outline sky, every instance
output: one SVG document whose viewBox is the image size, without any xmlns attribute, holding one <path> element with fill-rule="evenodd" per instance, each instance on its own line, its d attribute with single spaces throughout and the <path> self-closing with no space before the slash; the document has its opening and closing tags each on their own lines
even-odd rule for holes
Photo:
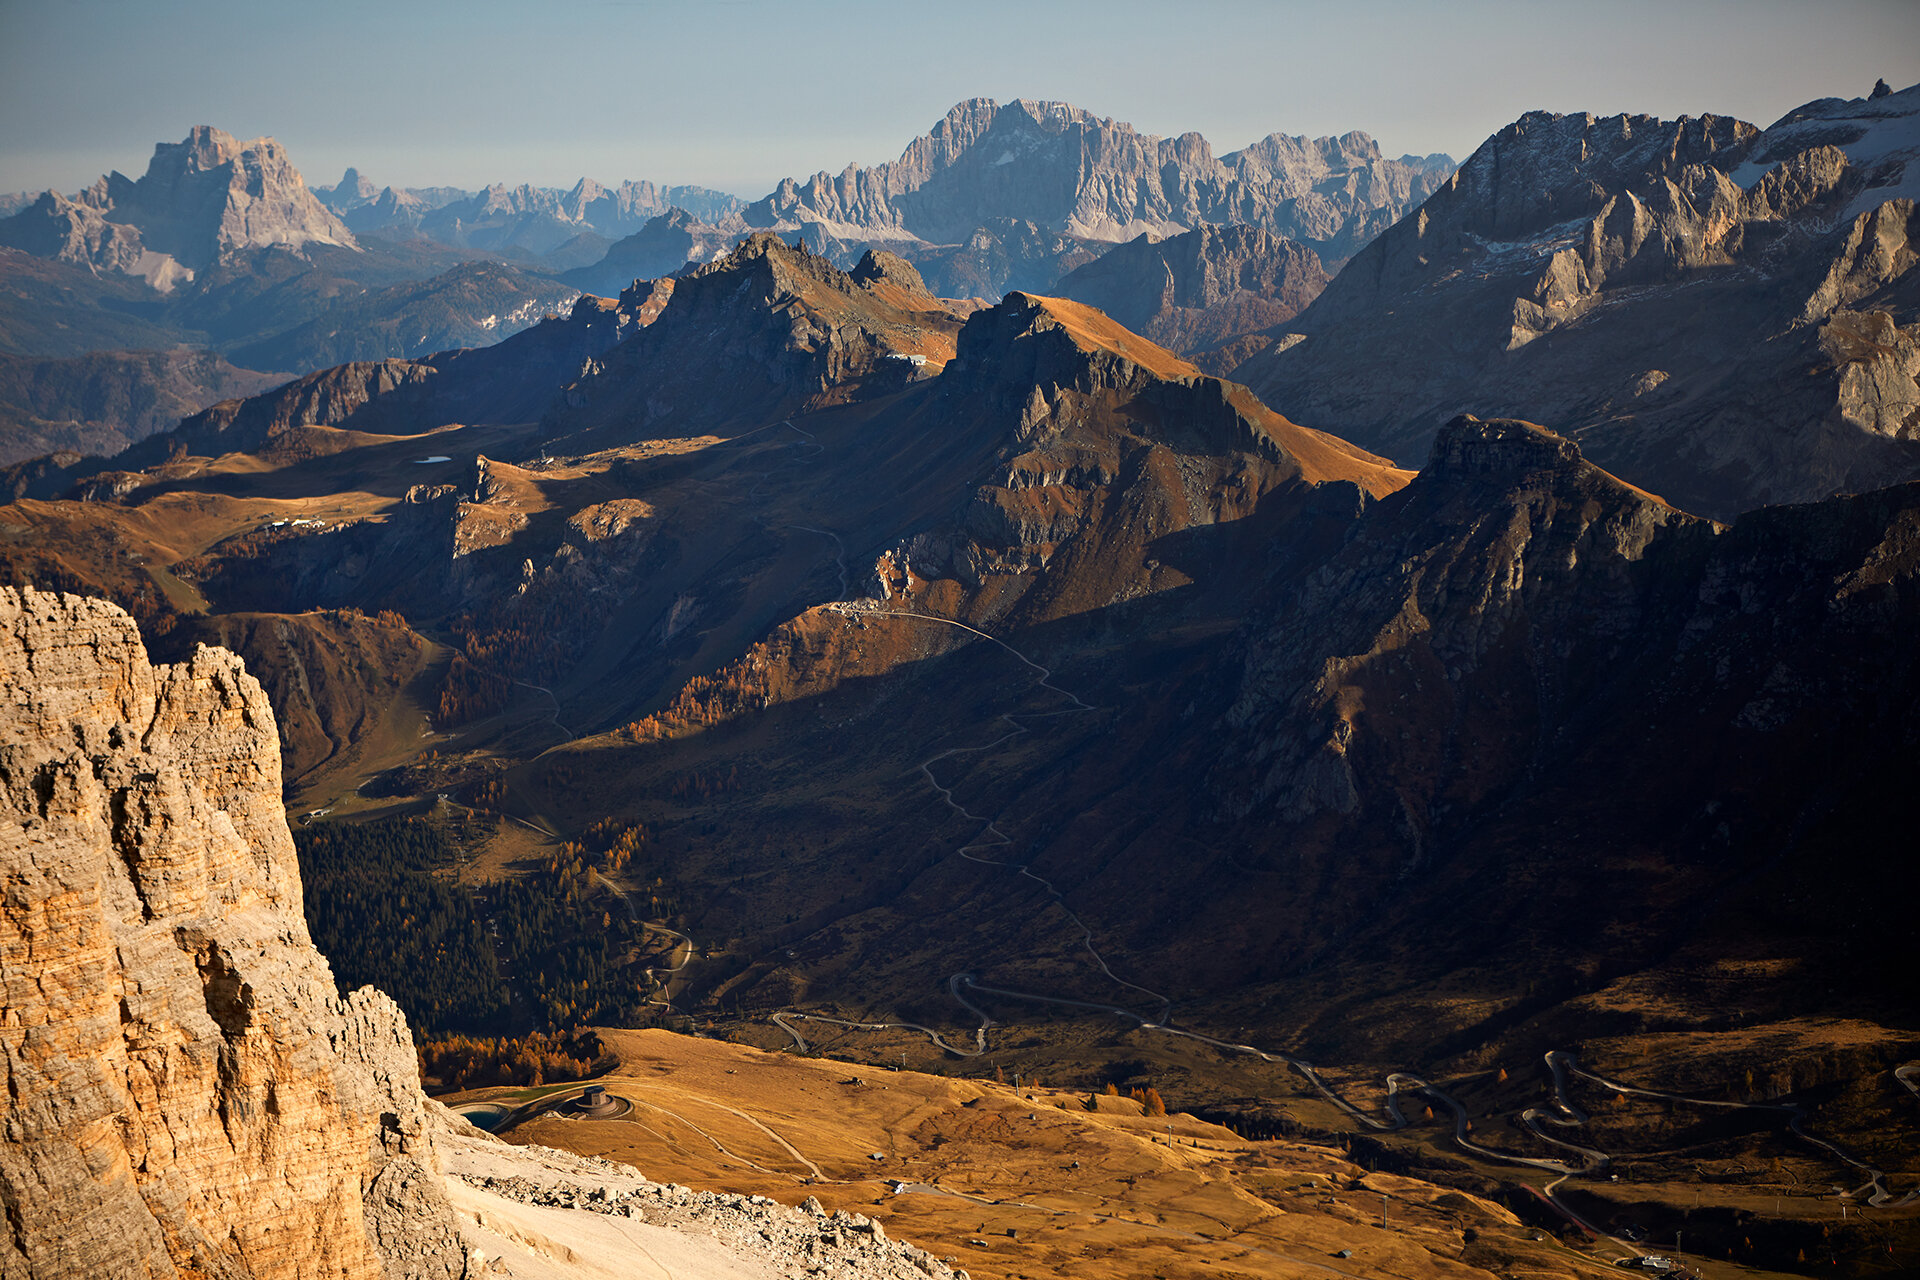
<svg viewBox="0 0 1920 1280">
<path fill-rule="evenodd" d="M 1365 130 L 1391 155 L 1442 151 L 1462 160 L 1491 133 L 1528 110 L 1734 115 L 1763 126 L 1811 98 L 1864 96 L 1880 76 L 1897 89 L 1920 81 L 1920 0 L 1363 0 L 1310 4 L 1284 0 L 871 2 L 867 0 L 323 0 L 0 0 L 0 191 L 77 190 L 112 168 L 138 177 L 159 140 L 178 141 L 197 123 L 280 140 L 311 185 L 329 185 L 351 164 L 381 185 L 479 187 L 494 181 L 568 187 L 580 176 L 698 184 L 757 198 L 785 177 L 891 160 L 957 102 L 971 97 L 1060 99 L 1160 136 L 1199 131 L 1223 154 L 1274 132 L 1315 136 Z"/>
</svg>

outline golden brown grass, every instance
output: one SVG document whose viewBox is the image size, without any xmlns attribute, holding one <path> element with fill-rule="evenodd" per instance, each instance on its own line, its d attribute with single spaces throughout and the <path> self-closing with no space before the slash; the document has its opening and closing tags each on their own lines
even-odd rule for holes
<svg viewBox="0 0 1920 1280">
<path fill-rule="evenodd" d="M 600 1031 L 620 1064 L 599 1082 L 636 1105 L 627 1120 L 595 1121 L 539 1117 L 506 1136 L 631 1163 L 650 1176 L 706 1189 L 765 1194 L 792 1205 L 805 1198 L 878 1217 L 891 1234 L 956 1260 L 976 1277 L 1273 1276 L 1466 1277 L 1499 1273 L 1585 1277 L 1610 1274 L 1605 1264 L 1544 1237 L 1489 1201 L 1412 1179 L 1366 1172 L 1331 1149 L 1298 1143 L 1241 1141 L 1229 1130 L 1182 1115 L 1148 1119 L 1130 1099 L 1105 1097 L 1087 1111 L 1085 1091 L 1016 1091 L 1008 1085 L 851 1065 L 652 1031 Z M 507 1097 L 511 1091 L 487 1089 L 463 1098 Z"/>
</svg>

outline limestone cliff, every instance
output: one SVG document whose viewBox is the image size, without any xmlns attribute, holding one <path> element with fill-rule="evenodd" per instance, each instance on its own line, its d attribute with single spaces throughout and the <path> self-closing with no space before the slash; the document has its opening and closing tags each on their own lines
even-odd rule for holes
<svg viewBox="0 0 1920 1280">
<path fill-rule="evenodd" d="M 1192 360 L 1209 373 L 1223 374 L 1274 339 L 1264 332 L 1290 321 L 1326 287 L 1329 277 L 1318 255 L 1304 246 L 1256 227 L 1207 225 L 1163 241 L 1144 235 L 1061 277 L 1054 293 L 1101 309 L 1125 327 Z"/>
<path fill-rule="evenodd" d="M 0 588 L 0 808 L 0 1061 L 7 1097 L 0 1180 L 8 1228 L 0 1234 L 0 1277 L 454 1277 L 467 1269 L 430 1144 L 409 1033 L 396 1005 L 371 987 L 339 998 L 327 963 L 308 940 L 293 847 L 279 807 L 280 755 L 273 714 L 259 685 L 230 652 L 204 647 L 178 666 L 151 666 L 131 618 L 104 601 Z"/>
<path fill-rule="evenodd" d="M 51 191 L 0 225 L 0 242 L 83 266 L 140 276 L 165 293 L 237 251 L 267 246 L 333 245 L 358 250 L 354 236 L 307 188 L 282 147 L 272 137 L 243 142 L 215 127 L 197 125 L 180 144 L 159 143 L 145 174 L 135 181 L 116 171 L 71 199 Z"/>
<path fill-rule="evenodd" d="M 958 243 L 994 219 L 1022 219 L 1046 230 L 1092 240 L 1125 241 L 1145 232 L 1171 236 L 1206 223 L 1244 222 L 1304 242 L 1330 260 L 1342 261 L 1434 190 L 1454 167 L 1448 156 L 1386 158 L 1375 141 L 1361 132 L 1314 140 L 1275 134 L 1239 152 L 1217 157 L 1201 134 L 1162 139 L 1062 102 L 1019 100 L 1003 104 L 982 97 L 960 103 L 892 163 L 787 181 L 742 213 L 751 226 L 790 232 L 814 223 L 843 240 Z"/>
</svg>

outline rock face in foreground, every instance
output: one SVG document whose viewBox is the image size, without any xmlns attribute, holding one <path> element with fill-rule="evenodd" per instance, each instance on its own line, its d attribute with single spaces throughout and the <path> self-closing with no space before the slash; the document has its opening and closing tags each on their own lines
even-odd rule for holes
<svg viewBox="0 0 1920 1280">
<path fill-rule="evenodd" d="M 182 665 L 152 667 L 132 621 L 115 606 L 79 597 L 0 588 L 0 816 L 8 832 L 0 842 L 0 1060 L 7 1096 L 0 1176 L 10 1230 L 0 1234 L 0 1275 L 12 1277 L 455 1277 L 467 1267 L 431 1150 L 410 1036 L 397 1006 L 369 987 L 340 999 L 327 963 L 308 940 L 294 851 L 280 808 L 280 756 L 272 712 L 260 687 L 231 653 L 203 648 Z"/>
</svg>

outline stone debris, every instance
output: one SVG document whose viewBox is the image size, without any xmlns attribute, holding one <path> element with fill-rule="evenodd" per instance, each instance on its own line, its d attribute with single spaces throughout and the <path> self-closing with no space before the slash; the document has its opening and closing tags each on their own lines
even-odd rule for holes
<svg viewBox="0 0 1920 1280">
<path fill-rule="evenodd" d="M 705 1192 L 675 1184 L 652 1181 L 627 1165 L 535 1146 L 514 1147 L 488 1137 L 441 1135 L 439 1144 L 449 1157 L 449 1176 L 491 1195 L 525 1205 L 613 1216 L 712 1237 L 743 1262 L 770 1267 L 779 1275 L 832 1280 L 967 1280 L 969 1274 L 914 1246 L 889 1239 L 881 1223 L 860 1213 L 826 1210 L 813 1195 L 792 1209 L 767 1196 Z"/>
</svg>

